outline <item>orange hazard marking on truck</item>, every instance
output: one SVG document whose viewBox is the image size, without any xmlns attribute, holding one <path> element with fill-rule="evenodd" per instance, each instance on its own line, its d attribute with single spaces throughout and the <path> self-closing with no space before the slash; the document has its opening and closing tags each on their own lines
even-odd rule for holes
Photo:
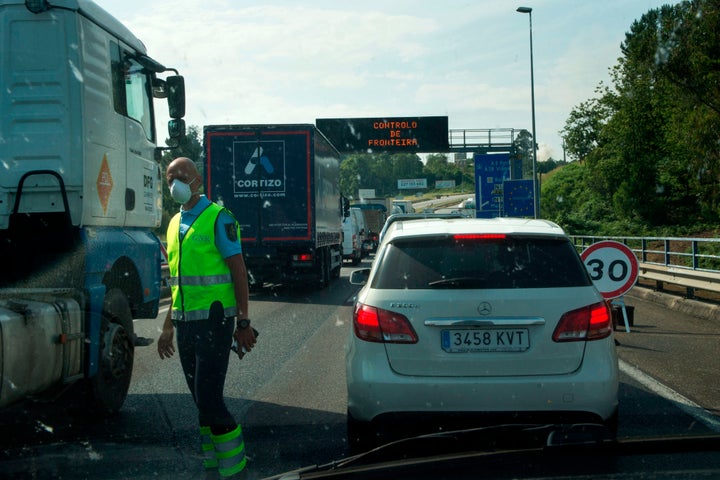
<svg viewBox="0 0 720 480">
<path fill-rule="evenodd" d="M 107 214 L 107 207 L 111 191 L 113 187 L 113 182 L 108 163 L 106 153 L 103 157 L 101 166 L 96 183 L 97 190 L 99 199 L 103 209 L 104 214 Z"/>
</svg>

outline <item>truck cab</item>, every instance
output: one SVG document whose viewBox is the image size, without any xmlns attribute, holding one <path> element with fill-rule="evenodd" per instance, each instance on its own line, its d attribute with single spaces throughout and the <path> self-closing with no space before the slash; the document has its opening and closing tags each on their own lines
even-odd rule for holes
<svg viewBox="0 0 720 480">
<path fill-rule="evenodd" d="M 104 411 L 116 411 L 123 403 L 130 379 L 134 349 L 133 318 L 153 318 L 158 314 L 161 282 L 159 241 L 151 231 L 161 224 L 163 172 L 158 161 L 161 151 L 155 126 L 154 98 L 167 99 L 170 116 L 169 131 L 171 139 L 184 135 L 184 82 L 181 76 L 149 57 L 142 42 L 117 20 L 90 0 L 0 0 L 0 138 L 0 264 L 4 265 L 0 286 L 0 369 L 0 407 L 84 379 L 89 381 L 95 406 Z M 39 365 L 45 375 L 29 375 L 23 364 Z M 41 358 L 26 358 L 34 352 L 42 352 Z"/>
</svg>

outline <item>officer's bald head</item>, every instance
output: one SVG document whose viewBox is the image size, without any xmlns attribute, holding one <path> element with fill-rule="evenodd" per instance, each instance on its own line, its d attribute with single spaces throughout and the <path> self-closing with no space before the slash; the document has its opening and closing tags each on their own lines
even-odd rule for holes
<svg viewBox="0 0 720 480">
<path fill-rule="evenodd" d="M 167 168 L 166 175 L 167 184 L 170 185 L 176 179 L 188 184 L 192 183 L 194 179 L 201 181 L 200 174 L 194 162 L 189 157 L 179 157 L 170 162 Z"/>
</svg>

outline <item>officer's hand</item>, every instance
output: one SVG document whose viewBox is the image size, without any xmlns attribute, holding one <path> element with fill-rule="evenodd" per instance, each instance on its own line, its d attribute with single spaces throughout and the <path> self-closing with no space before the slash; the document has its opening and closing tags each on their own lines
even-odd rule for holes
<svg viewBox="0 0 720 480">
<path fill-rule="evenodd" d="M 158 340 L 158 352 L 161 359 L 169 358 L 173 356 L 175 349 L 173 343 L 174 332 L 174 328 L 169 329 L 164 329 L 160 336 Z"/>
<path fill-rule="evenodd" d="M 238 355 L 241 360 L 247 352 L 250 352 L 255 345 L 256 339 L 253 328 L 247 327 L 249 328 L 239 329 L 237 327 L 234 333 L 234 337 L 238 344 Z M 243 350 L 244 347 L 245 352 Z"/>
</svg>

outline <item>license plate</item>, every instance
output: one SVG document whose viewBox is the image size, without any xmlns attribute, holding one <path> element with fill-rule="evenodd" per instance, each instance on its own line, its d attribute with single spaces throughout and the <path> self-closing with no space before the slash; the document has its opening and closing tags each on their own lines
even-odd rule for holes
<svg viewBox="0 0 720 480">
<path fill-rule="evenodd" d="M 441 330 L 441 345 L 443 350 L 450 353 L 485 352 L 520 352 L 528 349 L 530 345 L 528 329 L 459 329 L 455 330 Z"/>
</svg>

